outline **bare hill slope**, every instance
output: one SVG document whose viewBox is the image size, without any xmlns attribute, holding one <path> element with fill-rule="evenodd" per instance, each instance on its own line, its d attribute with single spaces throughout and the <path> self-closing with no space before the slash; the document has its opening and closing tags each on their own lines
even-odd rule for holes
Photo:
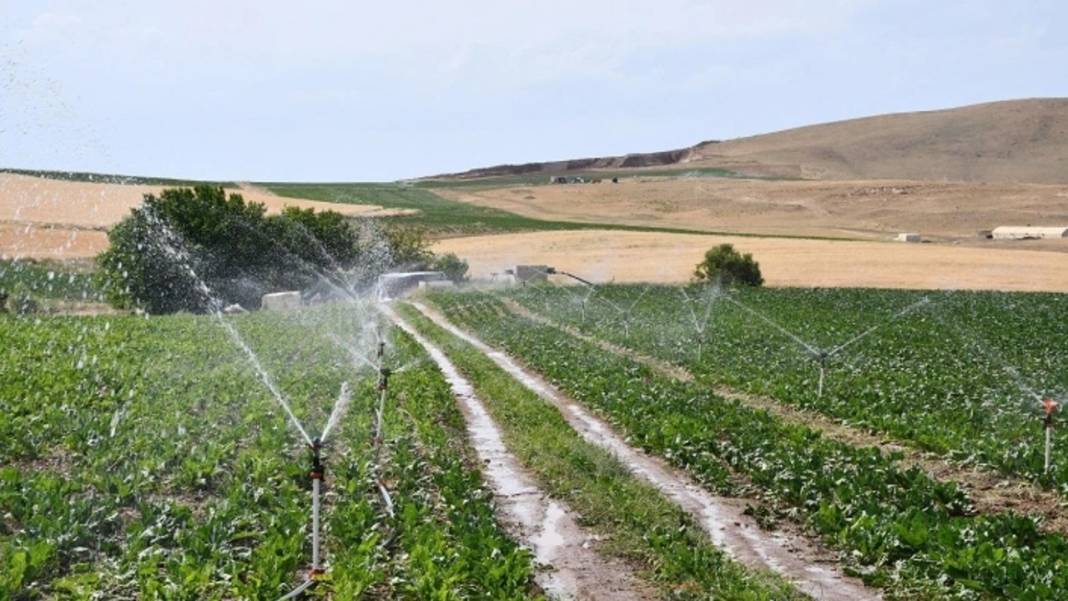
<svg viewBox="0 0 1068 601">
<path fill-rule="evenodd" d="M 810 126 L 719 142 L 702 142 L 690 148 L 663 152 L 484 168 L 453 175 L 462 178 L 593 170 L 673 166 L 726 168 L 744 175 L 797 177 L 808 179 L 901 179 L 934 181 L 1068 183 L 1068 98 L 1003 101 L 942 110 L 883 115 Z"/>
</svg>

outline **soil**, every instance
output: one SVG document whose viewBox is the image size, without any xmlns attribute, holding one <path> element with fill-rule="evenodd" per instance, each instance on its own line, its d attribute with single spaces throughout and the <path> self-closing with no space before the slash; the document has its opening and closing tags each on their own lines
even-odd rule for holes
<svg viewBox="0 0 1068 601">
<path fill-rule="evenodd" d="M 754 409 L 766 411 L 788 422 L 816 430 L 829 439 L 849 445 L 878 448 L 888 454 L 897 453 L 901 455 L 899 463 L 906 467 L 917 467 L 937 481 L 950 481 L 958 483 L 972 501 L 977 512 L 993 514 L 1013 511 L 1042 519 L 1041 527 L 1044 531 L 1068 534 L 1068 516 L 1063 514 L 1068 501 L 1055 492 L 1043 489 L 1027 481 L 979 467 L 953 463 L 933 454 L 918 450 L 905 443 L 889 440 L 885 437 L 840 423 L 821 414 L 783 404 L 767 397 L 740 392 L 724 386 L 714 386 L 713 390 L 718 396 L 737 401 Z M 689 382 L 695 381 L 693 375 L 683 368 L 585 334 L 575 329 L 535 313 L 513 301 L 507 301 L 506 306 L 516 314 L 557 328 L 576 338 L 643 364 L 666 376 Z"/>
<path fill-rule="evenodd" d="M 925 289 L 981 289 L 1068 292 L 1068 253 L 998 249 L 965 248 L 946 245 L 701 235 L 605 230 L 577 230 L 476 236 L 437 241 L 433 248 L 436 252 L 453 252 L 468 260 L 472 277 L 490 278 L 517 264 L 546 264 L 594 281 L 675 283 L 688 281 L 705 251 L 720 243 L 731 243 L 740 251 L 754 254 L 769 286 L 863 287 Z"/>
<path fill-rule="evenodd" d="M 106 230 L 126 216 L 132 208 L 139 206 L 145 194 L 158 194 L 164 187 L 68 181 L 0 172 L 0 258 L 49 258 L 58 259 L 92 257 L 107 247 Z M 288 206 L 336 211 L 348 216 L 369 217 L 392 215 L 398 212 L 375 205 L 343 204 L 280 197 L 259 188 L 239 191 L 247 201 L 265 204 L 269 213 L 276 213 Z"/>
<path fill-rule="evenodd" d="M 978 238 L 977 232 L 1003 225 L 1068 225 L 1068 185 L 944 183 L 900 180 L 834 181 L 759 180 L 703 177 L 677 178 L 626 177 L 618 183 L 548 185 L 486 189 L 454 188 L 435 190 L 437 194 L 453 200 L 501 209 L 537 219 L 676 228 L 701 231 L 887 240 L 902 232 L 915 232 L 930 240 L 986 247 L 1036 248 L 1068 251 L 1068 240 L 1054 243 L 996 242 Z"/>
<path fill-rule="evenodd" d="M 500 432 L 471 385 L 440 350 L 390 309 L 385 309 L 387 316 L 425 348 L 452 388 L 465 418 L 471 443 L 483 464 L 483 472 L 495 495 L 496 504 L 513 536 L 531 548 L 538 563 L 551 569 L 539 571 L 536 581 L 549 595 L 567 599 L 574 598 L 595 601 L 629 600 L 644 601 L 658 598 L 652 587 L 636 578 L 631 567 L 601 555 L 595 551 L 595 538 L 578 525 L 576 516 L 560 503 L 548 497 L 536 484 L 535 480 L 505 446 Z"/>
<path fill-rule="evenodd" d="M 880 599 L 881 595 L 858 580 L 844 575 L 833 565 L 836 559 L 834 554 L 808 539 L 796 528 L 783 528 L 775 532 L 765 531 L 749 513 L 749 508 L 759 500 L 715 496 L 704 490 L 689 477 L 662 460 L 632 447 L 608 424 L 584 409 L 534 372 L 519 365 L 515 360 L 455 326 L 439 313 L 419 303 L 411 303 L 438 325 L 471 344 L 519 382 L 556 407 L 567 421 L 587 442 L 606 449 L 637 477 L 650 484 L 694 518 L 714 543 L 738 561 L 750 567 L 779 573 L 807 595 L 830 601 L 855 601 Z"/>
</svg>

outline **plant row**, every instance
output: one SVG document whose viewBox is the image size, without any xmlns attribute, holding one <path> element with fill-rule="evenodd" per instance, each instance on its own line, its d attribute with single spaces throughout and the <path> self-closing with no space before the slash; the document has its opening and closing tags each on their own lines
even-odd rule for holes
<svg viewBox="0 0 1068 601">
<path fill-rule="evenodd" d="M 706 386 L 666 378 L 633 361 L 605 351 L 551 328 L 509 314 L 494 297 L 450 294 L 433 297 L 449 317 L 537 369 L 578 400 L 603 415 L 640 447 L 660 455 L 712 485 L 727 478 L 723 464 L 752 481 L 768 499 L 786 509 L 786 514 L 805 523 L 839 551 L 843 560 L 868 582 L 884 587 L 895 598 L 1057 599 L 1068 589 L 1068 544 L 1062 536 L 1041 534 L 1034 520 L 1014 515 L 974 515 L 968 498 L 953 484 L 935 482 L 919 469 L 901 469 L 891 457 L 870 448 L 857 448 L 825 439 L 816 432 L 713 395 Z"/>
</svg>

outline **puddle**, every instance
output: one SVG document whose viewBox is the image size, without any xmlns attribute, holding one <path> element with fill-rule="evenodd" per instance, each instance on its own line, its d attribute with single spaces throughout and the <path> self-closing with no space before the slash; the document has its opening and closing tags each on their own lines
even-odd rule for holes
<svg viewBox="0 0 1068 601">
<path fill-rule="evenodd" d="M 588 442 L 608 450 L 635 475 L 652 485 L 697 520 L 715 544 L 741 563 L 751 567 L 774 571 L 793 583 L 795 587 L 816 599 L 831 601 L 864 601 L 882 599 L 880 592 L 865 585 L 860 580 L 845 575 L 832 563 L 835 557 L 797 534 L 788 532 L 768 532 L 761 529 L 755 521 L 744 513 L 748 504 L 744 499 L 716 496 L 696 485 L 691 478 L 658 457 L 654 457 L 630 446 L 607 424 L 573 401 L 568 400 L 539 376 L 526 370 L 505 354 L 490 347 L 477 338 L 453 325 L 442 315 L 420 303 L 411 303 L 439 326 L 472 345 L 522 384 L 558 408 L 571 426 Z"/>
<path fill-rule="evenodd" d="M 424 348 L 441 371 L 459 402 L 464 415 L 469 438 L 483 466 L 483 474 L 494 492 L 496 506 L 515 537 L 533 551 L 536 561 L 550 568 L 536 575 L 536 582 L 551 596 L 558 599 L 588 599 L 596 601 L 625 600 L 643 601 L 652 598 L 645 585 L 637 581 L 626 566 L 602 557 L 590 548 L 591 537 L 578 526 L 573 516 L 564 505 L 547 497 L 538 487 L 532 477 L 508 450 L 496 425 L 482 403 L 477 397 L 471 384 L 457 369 L 441 350 L 420 334 L 390 308 L 383 307 L 384 313 L 399 327 L 410 335 Z"/>
</svg>

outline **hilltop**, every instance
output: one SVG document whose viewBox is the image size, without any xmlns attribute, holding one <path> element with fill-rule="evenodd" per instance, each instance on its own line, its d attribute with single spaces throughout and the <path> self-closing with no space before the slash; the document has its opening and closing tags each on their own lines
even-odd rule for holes
<svg viewBox="0 0 1068 601">
<path fill-rule="evenodd" d="M 742 176 L 834 180 L 889 179 L 963 182 L 1068 184 L 1068 97 L 1002 101 L 941 110 L 889 114 L 814 125 L 726 141 L 706 141 L 687 148 L 657 152 L 478 168 L 437 178 L 468 179 L 505 176 L 673 167 L 682 170 L 701 168 L 721 169 Z"/>
</svg>

